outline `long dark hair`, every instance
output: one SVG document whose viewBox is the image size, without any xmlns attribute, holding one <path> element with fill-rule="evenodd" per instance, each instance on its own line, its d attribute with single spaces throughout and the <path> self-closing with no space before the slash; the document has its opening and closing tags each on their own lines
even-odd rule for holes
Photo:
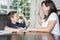
<svg viewBox="0 0 60 40">
<path fill-rule="evenodd" d="M 57 9 L 53 1 L 49 0 L 46 0 L 42 2 L 41 5 L 42 7 L 43 3 L 44 3 L 47 8 L 49 5 L 50 8 L 48 12 L 48 16 L 44 15 L 44 19 L 47 18 L 46 20 L 47 20 L 51 13 L 55 12 L 57 15 Z"/>
</svg>

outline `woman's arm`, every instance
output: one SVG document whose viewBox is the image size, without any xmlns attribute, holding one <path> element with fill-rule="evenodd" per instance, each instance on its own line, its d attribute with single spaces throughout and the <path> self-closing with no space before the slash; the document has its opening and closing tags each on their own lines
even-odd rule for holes
<svg viewBox="0 0 60 40">
<path fill-rule="evenodd" d="M 26 30 L 31 31 L 35 31 L 46 32 L 51 32 L 54 27 L 54 26 L 56 22 L 57 21 L 52 20 L 54 21 L 49 21 L 48 26 L 45 28 L 29 28 Z"/>
<path fill-rule="evenodd" d="M 38 21 L 40 25 L 42 23 L 42 19 L 40 15 L 40 8 L 39 6 L 38 13 Z"/>
</svg>

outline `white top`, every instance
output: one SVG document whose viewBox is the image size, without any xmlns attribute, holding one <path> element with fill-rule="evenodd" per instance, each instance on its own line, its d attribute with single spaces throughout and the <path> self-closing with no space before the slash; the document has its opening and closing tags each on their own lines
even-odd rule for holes
<svg viewBox="0 0 60 40">
<path fill-rule="evenodd" d="M 56 23 L 51 33 L 59 34 L 59 21 L 58 17 L 54 11 L 53 13 L 51 13 L 48 19 L 46 20 L 48 21 L 42 20 L 42 25 L 43 29 L 45 27 L 47 27 L 48 23 L 48 22 L 53 20 L 57 22 Z"/>
</svg>

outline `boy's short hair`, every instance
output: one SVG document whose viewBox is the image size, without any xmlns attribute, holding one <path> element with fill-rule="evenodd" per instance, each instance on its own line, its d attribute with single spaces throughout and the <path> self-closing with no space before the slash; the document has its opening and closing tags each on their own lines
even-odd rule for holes
<svg viewBox="0 0 60 40">
<path fill-rule="evenodd" d="M 17 11 L 10 11 L 8 14 L 8 18 L 10 21 L 12 16 L 13 17 L 16 12 L 17 14 Z"/>
</svg>

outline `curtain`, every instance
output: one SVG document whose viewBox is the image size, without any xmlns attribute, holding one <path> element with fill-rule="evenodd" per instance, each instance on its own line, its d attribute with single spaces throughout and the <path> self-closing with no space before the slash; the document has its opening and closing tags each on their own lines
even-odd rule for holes
<svg viewBox="0 0 60 40">
<path fill-rule="evenodd" d="M 31 5 L 30 16 L 30 27 L 35 28 L 33 27 L 37 28 L 35 27 L 40 27 L 40 24 L 38 22 L 38 17 L 37 13 L 40 5 L 41 8 L 41 2 L 44 0 L 31 0 Z M 40 13 L 40 15 L 43 19 L 43 15 L 41 10 Z"/>
</svg>

